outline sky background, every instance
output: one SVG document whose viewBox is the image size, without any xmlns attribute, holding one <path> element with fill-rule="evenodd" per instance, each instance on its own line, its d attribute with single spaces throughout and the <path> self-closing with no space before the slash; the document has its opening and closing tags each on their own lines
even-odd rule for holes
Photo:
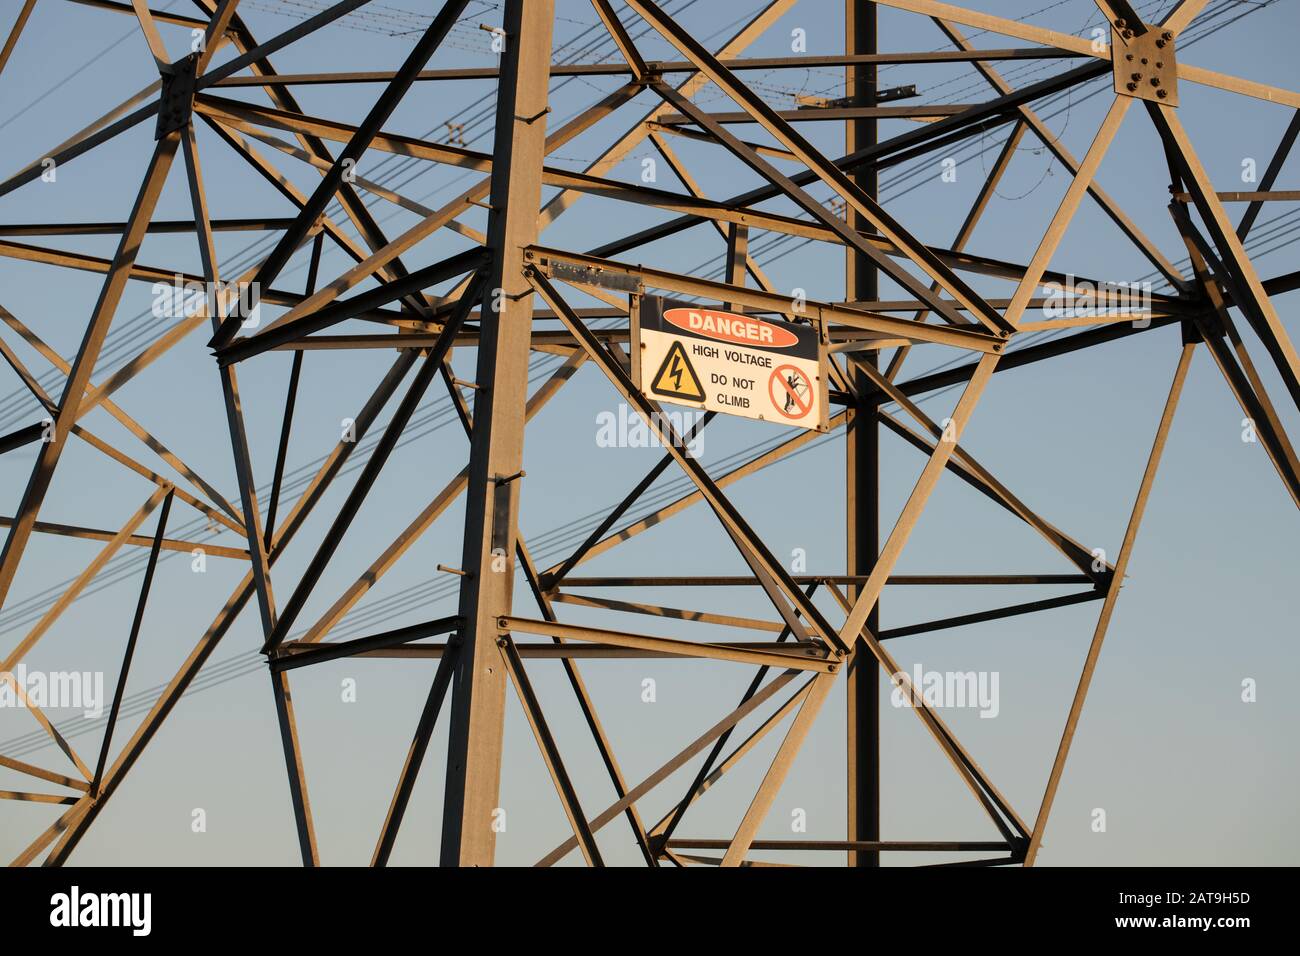
<svg viewBox="0 0 1300 956">
<path fill-rule="evenodd" d="M 1197 351 L 1048 829 L 1039 864 L 1294 864 L 1300 855 L 1296 789 L 1297 515 L 1261 445 L 1242 442 L 1242 414 L 1204 348 Z M 293 865 L 299 857 L 257 615 L 251 603 L 72 857 L 76 864 Z M 1180 333 L 1171 327 L 993 377 L 961 444 L 1044 518 L 1114 561 L 1179 354 Z M 888 642 L 901 667 L 999 673 L 1000 714 L 945 709 L 941 715 L 1025 820 L 1033 821 L 1100 605 L 1094 603 Z M 321 856 L 328 865 L 368 862 L 436 662 L 356 659 L 295 670 L 291 678 Z M 133 19 L 60 0 L 40 2 L 0 80 L 0 174 L 11 175 L 157 77 Z M 661 456 L 655 449 L 599 447 L 597 419 L 620 401 L 598 370 L 585 367 L 530 424 L 526 440 L 520 529 L 540 566 L 561 561 Z M 721 661 L 586 662 L 580 666 L 627 779 L 638 782 L 735 706 L 753 670 Z M 468 444 L 441 385 L 433 386 L 297 624 L 307 628 L 464 465 Z M 843 572 L 843 439 L 835 432 L 727 492 L 781 560 L 806 552 L 808 573 Z M 898 573 L 1068 573 L 1074 569 L 1028 527 L 949 474 L 941 481 L 898 564 Z M 238 499 L 218 378 L 200 330 L 113 396 L 119 404 L 233 501 Z M 997 833 L 912 712 L 882 708 L 883 838 L 989 841 Z M 119 747 L 244 575 L 240 563 L 212 556 L 198 575 L 186 555 L 163 552 L 115 738 Z M 125 220 L 154 145 L 151 120 L 0 200 L 0 223 Z M 394 359 L 390 352 L 307 353 L 279 513 L 282 518 Z M 1179 45 L 1183 62 L 1293 89 L 1297 4 L 1213 0 Z M 25 660 L 30 669 L 103 671 L 112 693 L 147 551 L 122 552 Z M 455 503 L 329 637 L 338 641 L 455 613 L 457 580 L 435 566 L 460 564 L 463 509 Z M 1007 129 L 881 173 L 886 209 L 926 243 L 948 247 L 1006 134 Z M 1242 161 L 1254 158 L 1262 175 L 1289 117 L 1289 109 L 1183 82 L 1179 115 L 1218 190 L 1243 190 Z M 844 838 L 844 705 L 842 683 L 832 692 L 759 837 Z M 278 72 L 396 69 L 437 4 L 377 1 L 274 56 Z M 570 833 L 514 693 L 508 691 L 499 863 L 531 864 Z M 1027 263 L 1071 177 L 1027 134 L 968 250 Z M 741 574 L 746 568 L 706 506 L 698 506 L 582 566 L 580 574 Z M 0 302 L 65 357 L 74 356 L 103 277 L 0 258 Z M 1168 169 L 1149 118 L 1133 106 L 1097 179 L 1180 268 L 1185 251 L 1168 215 Z M 148 498 L 153 486 L 78 441 L 64 453 L 41 520 L 116 529 Z M 0 645 L 7 653 L 102 546 L 98 542 L 34 535 L 0 620 Z M 491 151 L 494 89 L 490 81 L 420 83 L 384 128 L 443 141 L 457 122 L 470 149 Z M 558 663 L 527 663 L 589 818 L 615 799 Z M 1153 279 L 1150 266 L 1093 202 L 1083 203 L 1051 267 L 1116 282 Z M 290 216 L 293 207 L 202 124 L 196 124 L 210 206 L 217 217 Z M 238 366 L 257 482 L 270 487 L 291 357 L 278 351 Z M 843 298 L 843 253 L 823 244 L 758 235 L 750 248 L 778 288 L 826 301 Z M 881 603 L 882 627 L 894 627 L 1069 592 L 1069 589 L 887 587 Z M 690 811 L 678 836 L 730 837 L 782 737 L 774 731 Z M 399 865 L 437 860 L 447 720 L 436 731 L 392 860 Z M 646 209 L 586 196 L 541 236 L 544 245 L 581 252 L 665 218 Z M 358 172 L 435 209 L 481 175 L 370 150 Z M 93 380 L 98 382 L 165 331 L 148 282 L 129 282 Z M 273 572 L 278 603 L 285 603 L 392 409 L 386 411 Z M 745 52 L 789 56 L 793 30 L 805 30 L 810 55 L 843 52 L 841 2 L 803 0 Z M 1048 126 L 1082 157 L 1112 99 L 1109 76 L 1037 105 Z M 795 434 L 777 425 L 725 418 L 706 431 L 701 458 L 715 475 Z M 557 0 L 554 59 L 609 63 L 617 54 L 586 0 Z M 718 278 L 723 244 L 707 225 L 637 251 L 626 260 Z M 924 103 L 979 103 L 991 89 L 969 68 L 882 68 L 881 87 L 915 83 Z M 963 5 L 1088 37 L 1101 18 L 1091 0 L 970 1 Z M 1299 210 L 1274 202 L 1264 208 L 1248 244 L 1263 278 L 1293 271 Z M 486 25 L 501 23 L 500 3 L 474 0 L 430 67 L 495 66 Z M 602 589 L 602 595 L 774 619 L 760 590 L 644 592 Z M 709 198 L 724 199 L 759 182 L 715 146 L 672 140 Z M 714 49 L 763 5 L 670 0 L 662 5 Z M 925 460 L 887 432 L 881 438 L 881 520 L 890 528 Z M 702 640 L 747 640 L 753 635 L 711 625 L 652 621 L 562 605 L 562 620 Z M 0 708 L 0 753 L 63 772 L 69 766 L 26 712 Z M 772 105 L 789 109 L 796 94 L 843 95 L 840 71 L 816 69 L 744 74 Z M 580 171 L 656 100 L 648 93 L 551 156 L 551 164 Z M 383 86 L 304 86 L 293 91 L 307 113 L 357 123 Z M 243 0 L 239 12 L 262 42 L 326 6 L 324 0 Z M 947 41 L 925 17 L 881 9 L 881 50 L 948 49 Z M 59 814 L 57 806 L 5 803 L 0 849 L 10 859 Z M 621 84 L 616 77 L 553 81 L 552 131 Z M 198 274 L 197 244 L 187 235 L 149 235 L 138 262 Z M 274 234 L 237 232 L 217 234 L 223 276 L 237 275 L 270 251 Z M 0 433 L 40 420 L 40 408 L 9 371 L 0 373 Z M 0 456 L 1 513 L 13 514 L 35 457 L 34 445 Z M 92 767 L 104 725 L 65 709 L 50 715 Z M 177 500 L 168 536 L 240 546 Z M 82 423 L 164 474 L 173 475 L 100 408 Z M 176 161 L 154 218 L 191 218 L 182 161 Z M 1237 322 L 1293 436 L 1300 422 L 1262 348 Z M 643 819 L 656 822 L 688 786 L 694 761 L 642 803 Z M 412 270 L 470 246 L 445 229 L 403 258 Z M 111 258 L 115 237 L 18 238 L 22 242 Z M 1050 60 L 998 64 L 1007 81 L 1021 87 L 1073 64 Z M 902 381 L 963 358 L 956 351 L 929 345 L 909 355 Z M 607 862 L 640 860 L 621 819 L 598 834 Z M 57 397 L 63 378 L 6 327 L 0 334 Z M 647 60 L 678 56 L 629 10 L 617 3 Z M 680 470 L 668 469 L 633 518 L 690 490 Z M 320 178 L 308 167 L 261 144 L 256 148 L 305 192 Z M 416 215 L 370 196 L 375 215 L 390 239 L 419 221 Z M 844 152 L 841 123 L 803 123 L 800 130 L 831 157 Z M 644 142 L 608 175 L 635 183 L 653 147 Z M 296 256 L 274 285 L 301 291 L 308 257 Z M 959 393 L 945 390 L 921 403 L 936 421 L 950 413 Z M 161 26 L 174 59 L 189 51 L 188 29 Z M 46 790 L 38 781 L 0 770 L 0 789 Z M 349 260 L 327 243 L 321 277 L 338 276 Z M 1010 296 L 1010 282 L 969 276 L 983 295 Z M 716 112 L 736 108 L 713 86 L 695 101 Z M 1273 300 L 1294 338 L 1296 292 Z M 529 381 L 541 383 L 560 360 L 536 353 Z M 783 861 L 841 863 L 843 854 L 783 854 Z M 956 856 L 893 854 L 886 863 L 938 862 Z M 1026 45 L 965 29 L 980 47 Z M 454 355 L 459 377 L 474 378 L 473 351 Z M 1291 159 L 1276 188 L 1295 188 L 1300 160 Z M 227 88 L 220 95 L 266 103 L 260 91 Z M 516 605 L 526 617 L 536 611 L 521 578 Z M 1173 3 L 1135 3 L 1154 22 Z M 942 182 L 942 158 L 957 159 L 957 182 Z M 158 0 L 155 8 L 193 14 L 192 3 Z M 658 187 L 683 189 L 660 161 Z M 1258 701 L 1241 701 L 1244 679 L 1258 681 Z M 21 5 L 1 0 L 0 32 Z M 794 811 L 806 811 L 807 834 L 790 832 Z M 1106 810 L 1107 832 L 1092 832 L 1093 809 Z M 733 128 L 746 139 L 768 142 L 751 124 Z M 356 680 L 356 702 L 340 699 L 344 680 Z M 656 681 L 656 702 L 642 702 L 644 679 Z M 206 812 L 206 832 L 191 831 L 194 809 Z M 487 216 L 479 209 L 461 220 L 482 230 Z M 882 139 L 911 126 L 882 122 Z"/>
</svg>

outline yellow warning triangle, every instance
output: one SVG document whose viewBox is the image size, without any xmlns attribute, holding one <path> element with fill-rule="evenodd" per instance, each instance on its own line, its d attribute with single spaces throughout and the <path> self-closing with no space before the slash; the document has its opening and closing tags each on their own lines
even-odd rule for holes
<svg viewBox="0 0 1300 956">
<path fill-rule="evenodd" d="M 704 390 L 680 341 L 674 341 L 652 382 L 651 389 L 656 394 L 692 401 L 704 401 Z"/>
</svg>

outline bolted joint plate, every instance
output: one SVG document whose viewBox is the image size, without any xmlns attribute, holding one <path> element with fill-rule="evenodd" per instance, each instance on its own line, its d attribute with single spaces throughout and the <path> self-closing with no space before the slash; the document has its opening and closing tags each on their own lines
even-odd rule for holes
<svg viewBox="0 0 1300 956">
<path fill-rule="evenodd" d="M 196 84 L 196 74 L 199 54 L 194 53 L 172 64 L 162 72 L 162 84 L 160 94 L 160 106 L 155 135 L 156 141 L 177 130 L 185 128 L 191 121 Z"/>
<path fill-rule="evenodd" d="M 591 286 L 617 292 L 638 293 L 642 290 L 642 283 L 639 277 L 616 271 L 602 269 L 598 267 L 560 262 L 548 262 L 543 259 L 540 270 L 550 278 L 573 284 Z"/>
<path fill-rule="evenodd" d="M 1115 93 L 1175 107 L 1179 106 L 1177 80 L 1176 38 L 1172 33 L 1153 26 L 1139 34 L 1129 27 L 1113 26 L 1111 50 Z"/>
</svg>

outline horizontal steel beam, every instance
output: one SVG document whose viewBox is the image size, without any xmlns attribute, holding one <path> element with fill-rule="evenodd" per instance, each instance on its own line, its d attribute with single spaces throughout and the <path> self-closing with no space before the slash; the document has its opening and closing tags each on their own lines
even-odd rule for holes
<svg viewBox="0 0 1300 956">
<path fill-rule="evenodd" d="M 972 586 L 1093 584 L 1093 579 L 1082 574 L 1002 574 L 973 573 L 969 574 L 896 574 L 888 577 L 887 584 L 897 586 L 943 586 L 947 585 Z M 619 576 L 577 577 L 565 577 L 564 582 L 567 587 L 651 587 L 655 588 L 676 587 L 698 587 L 761 586 L 753 576 Z M 792 575 L 797 584 L 828 583 L 845 585 L 862 584 L 870 575 Z"/>
<path fill-rule="evenodd" d="M 837 851 L 860 850 L 914 852 L 1010 851 L 1015 848 L 1007 842 L 951 841 L 845 841 L 823 840 L 753 840 L 749 846 L 752 851 Z M 667 841 L 666 846 L 671 849 L 702 849 L 725 850 L 731 845 L 730 839 L 675 838 Z"/>
<path fill-rule="evenodd" d="M 579 284 L 570 273 L 555 274 L 553 267 L 556 262 L 586 268 L 603 275 L 629 277 L 648 287 L 737 304 L 750 308 L 778 313 L 798 313 L 825 326 L 834 323 L 918 342 L 931 342 L 959 347 L 985 353 L 1000 352 L 1006 342 L 995 336 L 962 328 L 925 324 L 881 314 L 867 312 L 810 300 L 797 305 L 791 297 L 620 262 L 538 246 L 527 249 L 526 257 L 547 277 L 572 284 Z"/>
<path fill-rule="evenodd" d="M 957 62 L 1075 58 L 1083 55 L 1072 51 L 1028 47 L 1019 48 L 983 49 L 971 52 L 947 50 L 849 55 L 815 55 L 780 57 L 723 58 L 721 62 L 732 71 L 764 71 L 786 69 L 794 70 L 870 64 L 923 64 Z M 285 74 L 251 77 L 227 77 L 212 85 L 219 87 L 257 86 L 262 87 L 364 83 L 387 83 L 395 77 L 395 71 L 353 71 Z M 634 72 L 626 62 L 589 64 L 555 63 L 550 68 L 550 77 L 585 76 L 626 76 Z M 424 70 L 416 76 L 416 81 L 497 79 L 501 73 L 495 67 Z M 693 63 L 682 61 L 645 61 L 647 72 L 652 75 L 697 72 Z"/>
<path fill-rule="evenodd" d="M 788 122 L 810 122 L 843 121 L 857 119 L 931 119 L 958 114 L 970 108 L 970 104 L 943 104 L 939 105 L 920 105 L 893 107 L 839 107 L 809 108 L 775 111 L 775 115 Z M 759 123 L 758 119 L 746 112 L 724 112 L 707 114 L 712 121 L 723 124 Z M 677 113 L 664 113 L 657 122 L 665 126 L 691 125 L 697 121 L 691 116 Z"/>
<path fill-rule="evenodd" d="M 750 650 L 719 644 L 693 642 L 527 618 L 504 616 L 498 620 L 498 627 L 504 633 L 527 633 L 651 651 L 669 651 L 681 656 L 770 666 L 823 673 L 836 673 L 841 662 L 837 659 L 824 657 L 824 650 L 818 647 L 811 654 L 788 642 L 780 644 L 772 643 L 769 650 Z"/>
</svg>

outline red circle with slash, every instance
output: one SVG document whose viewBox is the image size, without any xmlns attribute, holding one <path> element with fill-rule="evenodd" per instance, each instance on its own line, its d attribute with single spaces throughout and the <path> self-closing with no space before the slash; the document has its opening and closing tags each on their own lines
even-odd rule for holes
<svg viewBox="0 0 1300 956">
<path fill-rule="evenodd" d="M 769 395 L 777 411 L 786 418 L 796 420 L 806 417 L 813 408 L 813 397 L 812 384 L 805 372 L 795 366 L 786 364 L 778 367 L 772 372 L 769 382 Z M 804 396 L 799 393 L 800 382 L 805 390 Z M 794 405 L 790 411 L 785 411 L 788 404 Z"/>
</svg>

